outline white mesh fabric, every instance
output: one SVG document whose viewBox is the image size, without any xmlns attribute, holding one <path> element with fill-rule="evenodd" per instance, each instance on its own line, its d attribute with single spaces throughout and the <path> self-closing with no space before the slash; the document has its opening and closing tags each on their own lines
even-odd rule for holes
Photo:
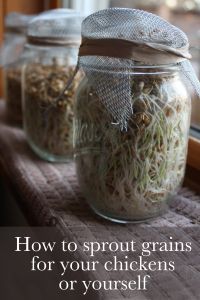
<svg viewBox="0 0 200 300">
<path fill-rule="evenodd" d="M 28 29 L 28 37 L 47 38 L 57 38 L 55 39 L 64 38 L 66 39 L 71 38 L 80 39 L 81 33 L 81 24 L 83 17 L 80 13 L 70 9 L 53 9 L 40 14 L 30 22 Z"/>
<path fill-rule="evenodd" d="M 35 16 L 36 15 L 26 15 L 14 12 L 8 14 L 5 19 L 5 25 L 6 29 L 15 29 L 15 30 L 19 29 L 19 31 L 23 29 L 25 34 L 28 24 Z"/>
<path fill-rule="evenodd" d="M 140 10 L 135 9 L 117 8 L 111 8 L 94 13 L 85 19 L 82 24 L 82 39 L 121 39 L 135 42 L 142 45 L 143 44 L 155 49 L 158 53 L 169 52 L 176 57 L 181 53 L 183 58 L 189 56 L 188 50 L 189 46 L 187 37 L 182 31 L 156 15 Z M 130 73 L 134 67 L 135 61 L 127 59 L 121 59 L 112 57 L 89 55 L 91 56 L 80 56 L 79 59 L 80 66 L 82 67 L 95 90 L 101 100 L 113 117 L 115 122 L 120 124 L 122 128 L 125 128 L 132 111 L 130 84 Z M 188 63 L 184 64 L 180 63 L 183 70 L 186 65 L 187 69 L 184 73 L 199 93 L 200 90 L 199 83 L 192 68 L 188 69 Z M 140 63 L 145 65 L 147 63 L 141 59 Z"/>
<path fill-rule="evenodd" d="M 131 89 L 130 82 L 130 71 L 134 65 L 132 61 L 124 59 L 113 58 L 109 57 L 93 56 L 86 56 L 84 57 L 80 57 L 80 63 L 86 73 L 90 83 L 94 88 L 99 97 L 106 107 L 109 112 L 113 117 L 113 122 L 119 124 L 121 128 L 126 128 L 126 123 L 132 113 Z"/>
<path fill-rule="evenodd" d="M 1 48 L 0 49 L 0 66 L 2 67 L 12 63 L 16 61 L 19 57 L 23 50 L 24 45 L 26 41 L 26 35 L 28 24 L 35 16 L 36 15 L 26 15 L 13 12 L 15 13 L 10 13 L 6 15 L 5 22 L 5 33 L 4 42 Z"/>
<path fill-rule="evenodd" d="M 163 19 L 153 14 L 140 10 L 135 9 L 117 8 L 112 8 L 110 9 L 102 10 L 91 15 L 84 20 L 82 26 L 82 36 L 89 38 L 95 38 L 99 39 L 104 38 L 122 38 L 129 41 L 146 42 L 171 46 L 174 48 L 180 48 L 188 44 L 188 40 L 186 35 L 179 29 L 169 23 Z"/>
<path fill-rule="evenodd" d="M 195 72 L 194 71 L 192 64 L 187 60 L 186 60 L 182 62 L 181 61 L 180 66 L 184 76 L 186 77 L 192 86 L 193 88 L 196 92 L 199 97 L 200 97 L 200 86 L 199 79 L 197 77 Z"/>
</svg>

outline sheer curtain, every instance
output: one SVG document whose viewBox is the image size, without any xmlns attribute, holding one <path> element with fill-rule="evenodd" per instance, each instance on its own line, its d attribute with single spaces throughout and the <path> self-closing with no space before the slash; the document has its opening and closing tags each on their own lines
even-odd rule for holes
<svg viewBox="0 0 200 300">
<path fill-rule="evenodd" d="M 66 8 L 70 8 L 75 9 L 81 12 L 85 15 L 88 15 L 98 10 L 108 8 L 109 6 L 110 1 L 108 0 L 63 0 L 63 7 Z"/>
</svg>

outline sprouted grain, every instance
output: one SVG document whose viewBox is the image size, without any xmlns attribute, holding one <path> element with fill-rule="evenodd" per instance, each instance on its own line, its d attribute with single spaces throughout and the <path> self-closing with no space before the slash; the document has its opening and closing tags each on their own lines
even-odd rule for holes
<svg viewBox="0 0 200 300">
<path fill-rule="evenodd" d="M 25 72 L 24 117 L 24 122 L 26 134 L 30 144 L 35 151 L 44 158 L 51 160 L 64 160 L 72 156 L 72 128 L 73 118 L 74 96 L 81 75 L 77 75 L 70 88 L 66 91 L 64 93 L 61 99 L 57 101 L 63 90 L 68 80 L 72 75 L 74 71 L 74 67 L 70 66 L 60 66 L 55 59 L 53 65 L 43 65 L 39 63 L 29 64 Z"/>
<path fill-rule="evenodd" d="M 190 99 L 178 76 L 156 75 L 135 75 L 132 79 L 132 92 L 133 114 L 129 121 L 127 132 L 122 132 L 118 126 L 112 124 L 112 118 L 90 85 L 85 81 L 79 91 L 75 114 L 75 126 L 74 135 L 77 172 L 81 189 L 94 210 L 102 215 L 119 220 L 140 220 L 159 215 L 166 210 L 168 200 L 177 190 L 183 179 L 184 175 L 187 146 L 187 139 L 190 116 Z"/>
</svg>

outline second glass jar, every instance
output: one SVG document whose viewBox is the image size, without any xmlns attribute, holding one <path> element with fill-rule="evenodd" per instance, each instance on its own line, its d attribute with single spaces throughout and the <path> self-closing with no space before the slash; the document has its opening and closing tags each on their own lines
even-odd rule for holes
<svg viewBox="0 0 200 300">
<path fill-rule="evenodd" d="M 30 23 L 28 34 L 28 42 L 25 47 L 26 57 L 26 64 L 24 65 L 22 78 L 23 84 L 23 108 L 24 128 L 28 142 L 32 149 L 43 159 L 54 162 L 65 162 L 72 158 L 73 152 L 72 135 L 73 112 L 75 91 L 80 79 L 81 75 L 77 74 L 69 89 L 63 92 L 66 84 L 73 74 L 77 61 L 78 50 L 80 39 L 80 31 L 81 17 L 77 15 L 77 20 L 73 14 L 68 17 L 61 14 L 60 9 L 57 17 L 54 10 L 51 14 L 44 14 L 38 17 Z M 70 30 L 67 26 L 67 31 L 61 30 L 61 27 L 65 28 L 72 18 L 79 21 L 77 27 L 78 32 L 73 32 L 73 28 Z M 41 33 L 38 27 L 42 26 Z"/>
</svg>

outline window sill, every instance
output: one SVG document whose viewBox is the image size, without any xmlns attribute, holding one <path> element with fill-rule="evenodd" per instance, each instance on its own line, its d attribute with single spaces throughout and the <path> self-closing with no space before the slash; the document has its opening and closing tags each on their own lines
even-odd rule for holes
<svg viewBox="0 0 200 300">
<path fill-rule="evenodd" d="M 188 147 L 188 151 L 187 164 L 191 167 L 195 169 L 200 170 L 200 140 L 194 137 L 191 137 L 190 135 Z"/>
<path fill-rule="evenodd" d="M 185 180 L 184 181 L 184 185 L 188 186 L 189 187 L 198 193 L 200 193 L 200 147 L 200 139 L 190 136 L 189 140 L 188 149 L 187 165 L 186 172 Z"/>
</svg>

